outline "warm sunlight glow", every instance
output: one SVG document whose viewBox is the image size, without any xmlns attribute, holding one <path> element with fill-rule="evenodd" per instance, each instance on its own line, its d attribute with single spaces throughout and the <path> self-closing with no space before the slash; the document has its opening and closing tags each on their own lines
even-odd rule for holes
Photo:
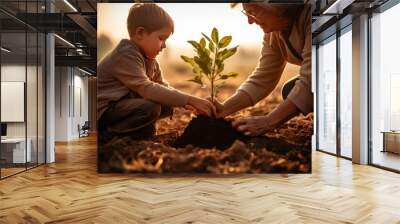
<svg viewBox="0 0 400 224">
<path fill-rule="evenodd" d="M 263 36 L 262 30 L 256 24 L 248 24 L 246 16 L 241 13 L 241 6 L 232 9 L 228 3 L 207 3 L 164 3 L 159 5 L 171 15 L 175 23 L 175 33 L 168 39 L 167 44 L 173 46 L 183 47 L 188 49 L 192 49 L 186 41 L 193 39 L 199 40 L 201 36 L 201 32 L 209 33 L 213 27 L 217 27 L 222 35 L 233 35 L 233 40 L 232 45 L 237 45 L 250 46 L 261 45 Z M 122 38 L 127 38 L 128 34 L 126 27 L 126 19 L 130 8 L 132 4 L 130 3 L 117 4 L 113 3 L 98 3 L 98 35 L 104 34 L 109 36 L 114 44 Z"/>
</svg>

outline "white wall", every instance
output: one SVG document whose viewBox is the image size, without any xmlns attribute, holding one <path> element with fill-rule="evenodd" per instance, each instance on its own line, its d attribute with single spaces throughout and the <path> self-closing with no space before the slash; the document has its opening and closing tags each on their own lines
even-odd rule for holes
<svg viewBox="0 0 400 224">
<path fill-rule="evenodd" d="M 55 70 L 55 141 L 68 141 L 68 124 L 69 110 L 68 112 L 69 105 L 68 100 L 69 102 L 69 95 L 68 97 L 70 79 L 69 75 L 69 69 L 66 67 L 56 67 Z"/>
<path fill-rule="evenodd" d="M 29 74 L 36 73 L 36 67 L 30 66 L 25 67 L 25 65 L 6 65 L 6 64 L 1 66 L 1 81 L 11 81 L 26 82 L 25 78 L 26 72 L 26 68 L 28 73 Z M 7 122 L 7 137 L 25 137 L 25 122 Z M 36 89 L 28 88 L 27 97 L 28 97 L 27 102 L 32 102 L 33 100 L 28 98 L 36 98 Z M 26 114 L 28 115 L 28 121 L 32 121 L 34 119 L 30 117 L 30 114 Z M 7 108 L 1 108 L 1 110 L 7 110 Z M 36 103 L 35 105 L 30 105 L 36 108 Z M 29 83 L 35 85 L 36 85 L 36 81 L 35 83 Z M 33 125 L 28 125 L 29 128 Z M 36 116 L 35 119 L 36 122 Z"/>
<path fill-rule="evenodd" d="M 75 68 L 69 67 L 56 67 L 56 80 L 55 103 L 55 123 L 56 127 L 55 138 L 56 141 L 67 141 L 79 138 L 78 127 L 78 123 L 81 127 L 88 118 L 88 78 L 81 72 Z"/>
</svg>

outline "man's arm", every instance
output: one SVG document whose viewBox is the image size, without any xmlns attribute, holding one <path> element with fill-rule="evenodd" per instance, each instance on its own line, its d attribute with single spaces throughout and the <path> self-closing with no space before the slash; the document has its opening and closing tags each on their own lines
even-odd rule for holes
<svg viewBox="0 0 400 224">
<path fill-rule="evenodd" d="M 300 111 L 295 104 L 293 104 L 290 100 L 286 99 L 285 101 L 280 104 L 271 112 L 266 116 L 269 125 L 269 129 L 273 129 L 276 128 L 287 121 L 296 116 L 300 113 Z"/>
<path fill-rule="evenodd" d="M 217 117 L 225 117 L 231 114 L 250 106 L 253 105 L 253 104 L 250 97 L 246 92 L 242 91 L 237 91 L 234 95 L 227 99 L 219 108 L 217 106 Z"/>
<path fill-rule="evenodd" d="M 265 35 L 263 45 L 262 54 L 257 67 L 244 83 L 242 83 L 237 92 L 223 103 L 222 111 L 220 117 L 226 116 L 240 110 L 255 104 L 270 94 L 274 90 L 280 79 L 286 63 L 278 49 L 278 46 L 273 47 L 270 42 L 272 33 Z"/>
</svg>

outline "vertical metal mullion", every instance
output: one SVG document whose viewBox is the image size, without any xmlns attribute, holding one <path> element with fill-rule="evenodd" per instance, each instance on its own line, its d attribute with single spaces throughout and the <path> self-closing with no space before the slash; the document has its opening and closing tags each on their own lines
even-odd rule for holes
<svg viewBox="0 0 400 224">
<path fill-rule="evenodd" d="M 49 35 L 47 31 L 45 31 L 44 34 L 44 78 L 42 82 L 44 81 L 44 137 L 43 135 L 44 141 L 44 164 L 48 163 L 47 162 L 47 122 L 47 91 L 48 93 L 47 86 L 47 77 L 48 73 L 47 62 L 47 53 L 48 35 Z M 48 13 L 48 0 L 45 0 L 45 13 Z M 42 76 L 43 78 L 43 73 Z"/>
<path fill-rule="evenodd" d="M 1 119 L 1 109 L 2 111 L 1 104 L 1 85 L 2 75 L 1 71 L 2 63 L 2 54 L 0 50 L 0 124 L 2 124 Z M 1 160 L 2 144 L 0 144 L 0 181 L 2 178 L 2 172 L 1 174 L 2 168 L 2 164 Z M 0 23 L 0 46 L 2 46 L 2 23 Z M 1 132 L 1 128 L 0 131 Z M 0 135 L 1 137 L 1 134 Z"/>
<path fill-rule="evenodd" d="M 27 150 L 28 146 L 27 137 L 27 133 L 28 129 L 27 128 L 28 124 L 27 115 L 27 92 L 28 84 L 27 86 L 28 78 L 27 74 L 28 72 L 28 27 L 26 23 L 25 24 L 25 68 L 25 85 L 24 92 L 25 90 L 24 97 L 25 95 L 24 106 L 24 110 L 25 130 L 25 170 L 27 170 Z M 25 0 L 25 21 L 27 21 L 27 3 L 28 5 L 27 0 Z"/>
<path fill-rule="evenodd" d="M 59 86 L 59 102 L 60 102 L 59 104 L 60 118 L 62 117 L 62 77 L 64 76 L 63 73 L 64 72 L 60 72 L 59 76 L 58 74 Z"/>
<path fill-rule="evenodd" d="M 340 90 L 341 90 L 340 86 L 341 82 L 341 72 L 340 45 L 340 41 L 341 31 L 337 29 L 336 34 L 336 84 L 336 152 L 337 156 L 341 157 L 341 113 L 340 115 L 341 109 L 340 105 L 341 101 L 341 94 Z"/>
<path fill-rule="evenodd" d="M 367 93 L 368 91 L 367 98 L 367 106 L 368 110 L 367 112 L 368 122 L 367 127 L 368 131 L 368 138 L 367 136 L 368 144 L 368 149 L 367 164 L 373 164 L 372 139 L 372 95 L 371 97 L 372 91 L 372 82 L 371 84 L 372 76 L 372 66 L 371 62 L 372 50 L 372 31 L 371 26 L 372 12 L 370 9 L 368 12 L 367 28 L 368 26 L 367 37 L 367 47 L 368 45 L 367 62 L 368 66 L 367 73 L 367 78 L 368 88 Z"/>
<path fill-rule="evenodd" d="M 71 89 L 72 97 L 72 110 L 73 118 L 75 118 L 75 90 L 74 92 L 75 88 L 75 74 L 74 67 L 70 67 L 72 68 L 72 77 L 71 75 L 72 81 L 71 79 L 72 83 L 72 87 Z"/>
<path fill-rule="evenodd" d="M 71 72 L 72 71 L 68 70 L 69 67 L 67 67 L 68 75 L 68 118 L 71 117 Z"/>
<path fill-rule="evenodd" d="M 316 150 L 320 149 L 319 148 L 319 115 L 320 117 L 319 112 L 319 62 L 318 64 L 319 56 L 319 44 L 317 44 L 315 54 L 316 52 L 316 61 L 315 59 L 316 66 L 315 64 L 316 72 L 315 80 L 316 82 L 316 106 L 315 110 L 316 112 L 316 116 L 314 117 L 316 124 Z"/>
<path fill-rule="evenodd" d="M 39 69 L 38 71 L 39 63 L 39 30 L 37 30 L 36 35 L 36 58 L 37 56 L 36 65 L 36 166 L 40 165 L 39 164 L 39 108 L 39 83 Z M 36 3 L 36 13 L 39 14 L 39 0 L 37 0 Z"/>
</svg>

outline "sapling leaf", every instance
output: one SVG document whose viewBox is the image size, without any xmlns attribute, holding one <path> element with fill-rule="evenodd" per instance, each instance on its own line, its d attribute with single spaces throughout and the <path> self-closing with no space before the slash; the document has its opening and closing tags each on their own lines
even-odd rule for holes
<svg viewBox="0 0 400 224">
<path fill-rule="evenodd" d="M 200 43 L 199 41 L 201 49 L 203 50 L 205 48 L 206 44 L 206 42 L 204 38 L 201 38 Z"/>
<path fill-rule="evenodd" d="M 201 33 L 203 37 L 197 42 L 193 40 L 188 41 L 193 47 L 197 54 L 192 58 L 183 55 L 181 56 L 182 60 L 191 65 L 193 73 L 197 74 L 192 79 L 188 80 L 197 84 L 201 85 L 202 89 L 206 87 L 202 79 L 204 76 L 208 79 L 210 86 L 210 90 L 211 98 L 212 102 L 219 92 L 221 87 L 225 84 L 225 80 L 233 77 L 237 77 L 239 73 L 231 72 L 226 74 L 222 74 L 224 69 L 224 60 L 225 60 L 235 54 L 238 46 L 231 48 L 227 48 L 232 40 L 232 36 L 224 36 L 220 41 L 219 38 L 218 28 L 213 28 L 211 34 L 211 38 L 205 34 Z"/>
<path fill-rule="evenodd" d="M 187 41 L 189 43 L 197 50 L 199 50 L 200 46 L 200 44 L 195 41 L 191 40 Z"/>
<path fill-rule="evenodd" d="M 216 61 L 217 71 L 216 73 L 218 74 L 222 72 L 224 68 L 224 65 L 222 61 L 217 59 Z"/>
<path fill-rule="evenodd" d="M 224 36 L 220 41 L 218 45 L 220 47 L 218 48 L 223 48 L 228 46 L 230 43 L 232 39 L 232 36 Z"/>
<path fill-rule="evenodd" d="M 237 50 L 237 45 L 236 47 L 228 49 L 224 49 L 221 53 L 218 59 L 223 61 L 235 54 Z"/>
<path fill-rule="evenodd" d="M 212 41 L 210 38 L 210 36 L 209 38 L 206 34 L 202 33 L 201 33 L 209 42 L 213 42 Z"/>
<path fill-rule="evenodd" d="M 209 43 L 209 50 L 212 52 L 214 52 L 215 48 L 213 43 L 211 40 Z"/>
<path fill-rule="evenodd" d="M 183 60 L 184 61 L 188 63 L 191 63 L 191 59 L 192 61 L 193 59 L 183 55 L 181 55 L 181 57 Z"/>
<path fill-rule="evenodd" d="M 186 81 L 190 81 L 198 84 L 202 86 L 204 85 L 202 79 L 200 75 L 195 76 L 193 79 L 191 79 Z"/>
<path fill-rule="evenodd" d="M 235 72 L 231 72 L 227 74 L 220 75 L 220 79 L 223 80 L 225 80 L 229 78 L 237 77 L 239 74 Z"/>
<path fill-rule="evenodd" d="M 218 35 L 219 37 L 218 30 L 215 28 L 212 29 L 211 37 L 214 42 L 214 43 L 218 44 L 219 40 Z"/>
<path fill-rule="evenodd" d="M 205 73 L 207 76 L 210 72 L 210 69 L 207 64 L 208 64 L 208 62 L 204 57 L 198 58 L 200 57 L 195 57 L 194 60 L 201 69 L 203 73 Z"/>
</svg>

